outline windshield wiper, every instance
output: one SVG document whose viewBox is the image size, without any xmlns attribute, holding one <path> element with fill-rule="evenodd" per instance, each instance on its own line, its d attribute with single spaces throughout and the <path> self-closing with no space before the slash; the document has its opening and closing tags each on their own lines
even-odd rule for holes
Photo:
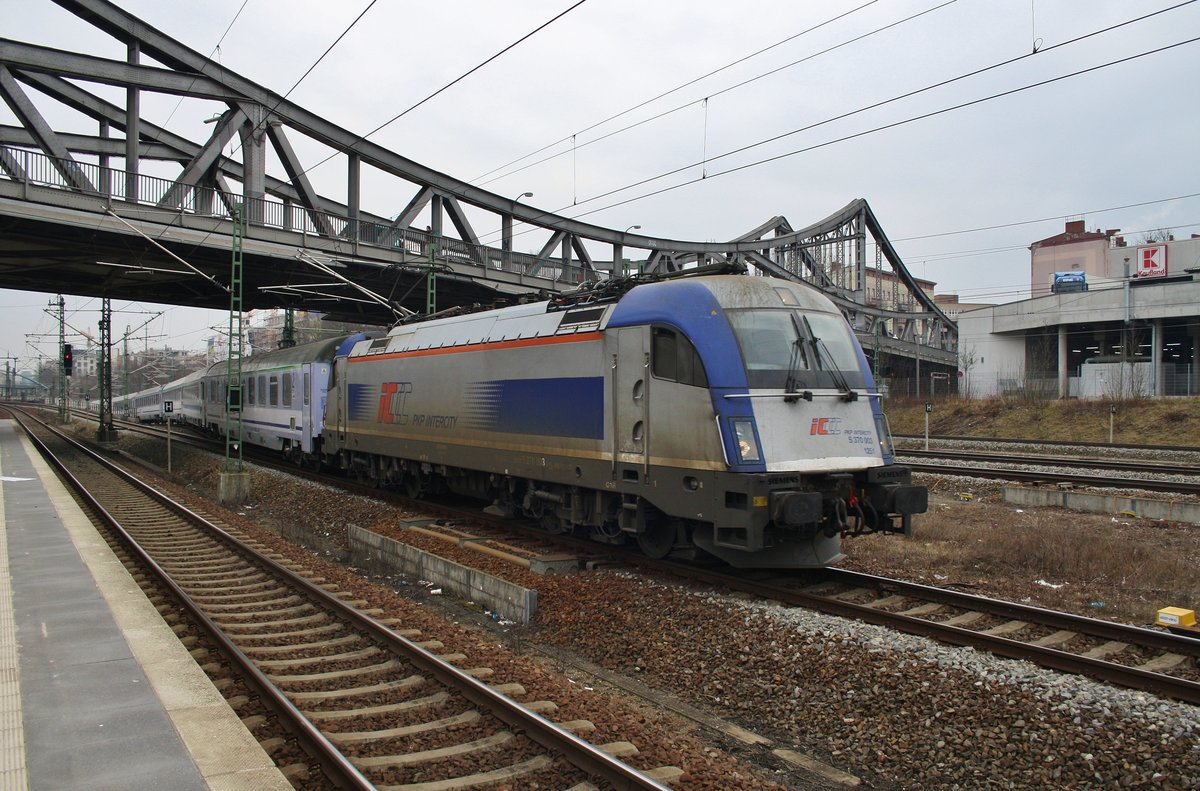
<svg viewBox="0 0 1200 791">
<path fill-rule="evenodd" d="M 791 357 L 785 383 L 785 403 L 794 403 L 800 399 L 801 395 L 798 386 L 798 379 L 799 363 L 803 353 L 803 339 L 798 337 L 792 343 Z M 812 400 L 812 393 L 806 390 L 803 396 L 806 400 Z"/>
<path fill-rule="evenodd" d="M 807 334 L 813 344 L 816 366 L 821 369 L 829 372 L 838 388 L 842 391 L 844 400 L 849 401 L 857 401 L 858 393 L 852 390 L 843 373 L 837 365 L 835 358 L 822 339 L 814 333 L 808 321 L 807 315 L 803 319 Z M 825 367 L 824 361 L 829 362 L 829 367 Z"/>
<path fill-rule="evenodd" d="M 807 362 L 804 358 L 804 344 L 805 334 L 797 321 L 797 316 L 793 313 L 791 317 L 796 336 L 792 343 L 789 365 L 785 382 L 785 403 L 796 403 L 802 396 L 806 400 L 812 401 L 812 391 L 806 391 L 801 395 L 799 388 L 799 376 L 800 364 L 803 359 L 807 370 Z"/>
</svg>

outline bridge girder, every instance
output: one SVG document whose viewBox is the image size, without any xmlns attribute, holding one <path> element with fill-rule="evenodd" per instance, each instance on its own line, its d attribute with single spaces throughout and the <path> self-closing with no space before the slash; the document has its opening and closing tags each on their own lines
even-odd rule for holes
<svg viewBox="0 0 1200 791">
<path fill-rule="evenodd" d="M 58 182 L 44 187 L 75 192 L 72 200 L 48 199 L 68 212 L 84 211 L 89 195 L 97 205 L 145 225 L 148 231 L 180 224 L 188 214 L 214 225 L 241 203 L 249 220 L 248 241 L 257 234 L 273 243 L 281 230 L 301 236 L 303 244 L 348 266 L 403 271 L 434 250 L 440 267 L 480 287 L 461 291 L 473 297 L 536 288 L 553 291 L 618 270 L 628 250 L 645 250 L 644 271 L 656 272 L 721 261 L 741 261 L 763 274 L 808 282 L 827 293 L 848 316 L 867 348 L 904 350 L 906 344 L 933 346 L 926 353 L 952 365 L 957 329 L 906 269 L 865 200 L 856 200 L 822 221 L 796 232 L 780 215 L 728 242 L 697 242 L 631 234 L 553 214 L 479 188 L 411 160 L 344 129 L 207 58 L 105 0 L 54 0 L 56 4 L 127 45 L 128 58 L 118 61 L 0 38 L 0 92 L 22 125 L 0 127 L 0 180 L 24 185 L 26 201 L 48 162 Z M 140 118 L 141 92 L 170 94 L 188 100 L 219 101 L 226 106 L 207 141 L 198 144 Z M 346 160 L 345 202 L 317 194 L 289 139 L 298 134 L 329 148 Z M 361 206 L 359 171 L 364 164 L 397 178 L 396 194 L 406 196 L 396 210 L 364 211 Z M 23 89 L 27 88 L 94 119 L 100 131 L 94 136 L 52 129 Z M 265 290 L 264 295 L 320 293 L 319 302 L 342 293 L 281 267 L 281 287 Z M 512 251 L 512 226 L 519 221 L 545 240 L 536 256 Z M 114 104 L 76 83 L 124 87 L 126 106 Z M 141 161 L 175 164 L 180 171 L 168 180 L 142 176 Z M 500 227 L 501 247 L 487 247 L 475 229 L 480 219 Z M 266 173 L 265 145 L 270 144 L 287 175 L 280 179 Z M 154 253 L 114 232 L 110 244 L 136 249 L 140 261 L 153 260 Z M 235 132 L 241 139 L 241 161 L 221 153 Z M 218 229 L 209 234 L 218 248 L 229 235 Z M 21 278 L 7 278 L 0 262 L 0 281 L 10 285 Z M 124 169 L 108 167 L 115 157 L 124 157 Z M 126 140 L 110 138 L 111 130 L 125 133 Z M 36 280 L 28 277 L 20 287 L 34 287 Z M 892 286 L 890 299 L 883 294 L 884 282 Z M 162 65 L 141 64 L 143 55 Z M 446 234 L 445 218 L 458 236 Z M 426 230 L 414 226 L 425 218 Z"/>
</svg>

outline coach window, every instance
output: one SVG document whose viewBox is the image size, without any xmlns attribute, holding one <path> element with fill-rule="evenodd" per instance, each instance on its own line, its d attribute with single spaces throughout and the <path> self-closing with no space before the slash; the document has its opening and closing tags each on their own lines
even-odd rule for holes
<svg viewBox="0 0 1200 791">
<path fill-rule="evenodd" d="M 293 376 L 290 372 L 282 375 L 282 405 L 289 408 L 292 404 L 292 398 Z"/>
<path fill-rule="evenodd" d="M 702 362 L 695 348 L 687 338 L 671 329 L 656 327 L 652 331 L 652 371 L 656 378 L 674 381 L 691 386 L 704 387 L 708 385 Z"/>
<path fill-rule="evenodd" d="M 279 383 L 278 376 L 273 375 L 269 377 L 269 405 L 274 407 L 279 405 Z"/>
<path fill-rule="evenodd" d="M 248 405 L 252 405 L 256 403 L 256 398 L 255 377 L 249 377 L 246 382 L 246 387 L 245 400 Z"/>
</svg>

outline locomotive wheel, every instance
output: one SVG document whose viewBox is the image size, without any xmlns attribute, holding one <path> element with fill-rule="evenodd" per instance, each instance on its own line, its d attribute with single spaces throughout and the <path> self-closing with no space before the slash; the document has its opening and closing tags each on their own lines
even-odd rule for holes
<svg viewBox="0 0 1200 791">
<path fill-rule="evenodd" d="M 568 532 L 570 525 L 556 515 L 553 511 L 547 511 L 541 516 L 540 523 L 542 529 L 551 534 L 556 535 Z"/>
<path fill-rule="evenodd" d="M 402 488 L 405 496 L 411 499 L 419 499 L 425 492 L 425 488 L 424 483 L 418 475 L 406 475 L 403 480 Z"/>
<path fill-rule="evenodd" d="M 657 519 L 647 520 L 646 529 L 636 535 L 636 541 L 643 554 L 653 559 L 660 559 L 668 555 L 675 544 L 679 520 L 673 519 L 661 518 Z"/>
</svg>

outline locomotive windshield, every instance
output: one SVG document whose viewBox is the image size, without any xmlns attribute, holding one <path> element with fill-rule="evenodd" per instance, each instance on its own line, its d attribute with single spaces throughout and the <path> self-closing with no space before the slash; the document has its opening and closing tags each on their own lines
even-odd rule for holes
<svg viewBox="0 0 1200 791">
<path fill-rule="evenodd" d="M 840 315 L 782 309 L 749 309 L 726 311 L 739 344 L 745 364 L 749 388 L 755 389 L 785 389 L 840 388 L 844 386 L 861 389 L 866 384 L 859 362 L 858 352 L 848 326 Z"/>
</svg>

